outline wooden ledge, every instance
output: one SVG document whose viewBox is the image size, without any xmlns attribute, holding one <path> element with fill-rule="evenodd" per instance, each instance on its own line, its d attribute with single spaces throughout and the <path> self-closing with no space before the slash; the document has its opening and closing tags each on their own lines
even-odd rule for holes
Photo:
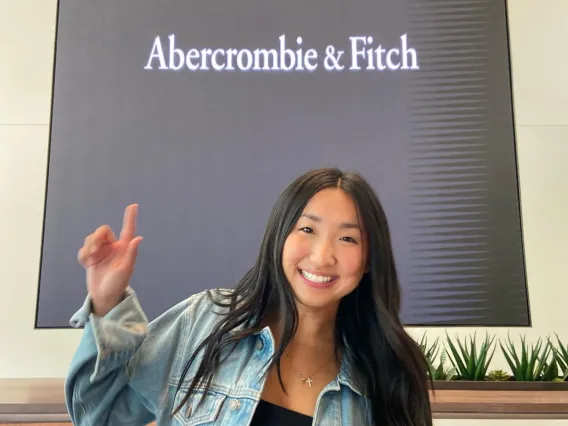
<svg viewBox="0 0 568 426">
<path fill-rule="evenodd" d="M 0 379 L 0 422 L 66 422 L 70 421 L 64 399 L 63 379 Z"/>
<path fill-rule="evenodd" d="M 525 419 L 568 419 L 568 390 L 543 391 L 519 390 L 436 390 L 432 400 L 432 406 L 435 418 L 481 418 L 504 419 L 508 418 Z"/>
<path fill-rule="evenodd" d="M 452 389 L 436 389 L 432 397 L 434 417 L 440 419 L 491 419 L 568 419 L 568 388 L 553 390 L 522 390 L 482 389 L 456 389 L 457 384 L 452 384 Z M 0 422 L 69 422 L 64 398 L 64 379 L 0 379 Z"/>
</svg>

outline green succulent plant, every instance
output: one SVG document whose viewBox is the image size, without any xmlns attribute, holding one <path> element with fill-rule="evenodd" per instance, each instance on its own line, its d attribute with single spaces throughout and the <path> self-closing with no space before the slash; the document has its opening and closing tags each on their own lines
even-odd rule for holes
<svg viewBox="0 0 568 426">
<path fill-rule="evenodd" d="M 470 337 L 469 342 L 465 338 L 463 343 L 456 337 L 457 347 L 446 332 L 447 339 L 447 343 L 450 349 L 449 353 L 450 361 L 456 370 L 457 376 L 460 380 L 479 381 L 485 380 L 486 374 L 490 363 L 493 357 L 495 350 L 494 344 L 495 336 L 490 338 L 488 334 L 478 350 L 475 335 Z"/>
<path fill-rule="evenodd" d="M 508 333 L 506 341 L 499 339 L 499 345 L 512 372 L 494 369 L 488 372 L 497 344 L 494 348 L 495 336 L 491 337 L 487 334 L 479 346 L 475 338 L 475 333 L 462 341 L 456 336 L 453 340 L 446 331 L 446 340 L 442 345 L 438 337 L 430 344 L 424 332 L 418 343 L 427 363 L 427 374 L 432 380 L 439 381 L 445 380 L 492 381 L 544 381 L 553 382 L 568 381 L 568 346 L 564 344 L 556 333 L 556 341 L 539 338 L 535 345 L 527 345 L 525 336 L 521 336 L 519 344 L 513 343 Z"/>
<path fill-rule="evenodd" d="M 502 370 L 493 370 L 488 373 L 487 379 L 490 381 L 507 381 L 510 379 L 510 375 L 504 371 Z"/>
<path fill-rule="evenodd" d="M 451 380 L 456 374 L 456 369 L 451 365 L 447 365 L 447 353 L 446 349 L 442 349 L 439 360 L 438 366 L 434 369 L 433 376 L 433 380 Z"/>
<path fill-rule="evenodd" d="M 427 374 L 434 380 L 438 380 L 435 377 L 435 369 L 434 365 L 439 349 L 439 337 L 433 343 L 429 345 L 426 336 L 426 331 L 422 336 L 418 344 L 425 358 L 428 365 L 428 369 Z"/>
<path fill-rule="evenodd" d="M 564 345 L 557 334 L 555 333 L 558 345 L 557 349 L 549 339 L 549 342 L 556 356 L 556 360 L 559 367 L 562 371 L 562 381 L 568 377 L 568 346 Z"/>
<path fill-rule="evenodd" d="M 556 355 L 550 340 L 544 346 L 542 339 L 539 338 L 537 342 L 529 347 L 526 342 L 525 336 L 521 336 L 521 343 L 520 354 L 517 350 L 509 335 L 508 340 L 505 345 L 500 342 L 503 353 L 516 381 L 530 381 L 553 380 L 558 374 L 558 369 Z"/>
</svg>

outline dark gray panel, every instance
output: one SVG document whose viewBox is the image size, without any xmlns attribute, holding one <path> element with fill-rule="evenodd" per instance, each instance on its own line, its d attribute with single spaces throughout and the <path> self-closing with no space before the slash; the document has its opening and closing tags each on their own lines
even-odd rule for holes
<svg viewBox="0 0 568 426">
<path fill-rule="evenodd" d="M 495 1 L 475 0 L 464 2 L 410 0 L 409 17 L 418 52 L 423 52 L 421 72 L 409 76 L 411 138 L 408 153 L 410 167 L 409 264 L 412 271 L 408 282 L 411 292 L 405 300 L 405 317 L 408 322 L 430 324 L 529 325 L 517 187 L 514 129 L 512 114 L 504 3 Z"/>
<path fill-rule="evenodd" d="M 85 236 L 104 222 L 119 230 L 125 205 L 134 202 L 140 203 L 139 232 L 144 236 L 133 284 L 150 319 L 181 299 L 208 287 L 232 287 L 253 263 L 271 206 L 280 192 L 293 178 L 313 167 L 334 166 L 361 172 L 377 190 L 388 214 L 404 293 L 402 318 L 406 324 L 526 325 L 529 320 L 521 239 L 504 3 L 496 1 L 402 0 L 310 3 L 297 1 L 231 2 L 216 0 L 204 2 L 132 0 L 114 1 L 60 0 L 59 8 L 49 168 L 37 318 L 37 327 L 64 327 L 85 296 L 85 275 L 75 258 Z M 303 47 L 317 49 L 322 62 L 327 44 L 349 51 L 349 36 L 373 36 L 373 46 L 400 47 L 400 36 L 408 33 L 408 46 L 417 49 L 420 70 L 330 72 L 319 66 L 315 72 L 205 72 L 144 70 L 157 34 L 167 48 L 168 35 L 175 34 L 178 48 L 275 48 L 282 33 L 292 48 L 300 35 Z"/>
</svg>

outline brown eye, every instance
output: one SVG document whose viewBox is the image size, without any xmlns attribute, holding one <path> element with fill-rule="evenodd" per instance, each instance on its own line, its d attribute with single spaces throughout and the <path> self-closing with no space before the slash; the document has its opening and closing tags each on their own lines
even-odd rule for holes
<svg viewBox="0 0 568 426">
<path fill-rule="evenodd" d="M 342 237 L 342 240 L 347 242 L 356 243 L 356 241 L 351 237 Z"/>
<path fill-rule="evenodd" d="M 300 229 L 300 230 L 306 233 L 313 233 L 313 229 L 309 227 L 303 227 L 301 228 Z"/>
</svg>

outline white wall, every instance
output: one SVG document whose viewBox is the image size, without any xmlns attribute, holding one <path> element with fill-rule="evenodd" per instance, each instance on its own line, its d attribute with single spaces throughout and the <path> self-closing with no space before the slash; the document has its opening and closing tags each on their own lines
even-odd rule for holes
<svg viewBox="0 0 568 426">
<path fill-rule="evenodd" d="M 0 295 L 0 378 L 63 377 L 80 336 L 77 330 L 33 330 L 34 326 L 46 174 L 56 9 L 56 0 L 0 0 L 0 139 Z M 565 42 L 568 38 L 568 0 L 509 0 L 514 89 L 522 204 L 529 287 L 533 321 L 533 328 L 511 330 L 526 333 L 529 340 L 556 332 L 568 343 L 568 286 L 565 281 L 568 250 L 564 247 L 568 238 L 568 110 L 568 61 L 565 51 Z M 439 425 L 459 424 L 463 426 L 477 424 L 477 420 L 465 421 L 438 421 Z M 444 329 L 428 329 L 430 336 L 444 336 Z M 469 334 L 474 329 L 451 329 L 451 333 Z M 506 329 L 488 329 L 502 336 L 506 335 Z M 509 426 L 513 421 L 494 421 L 495 425 Z M 506 368 L 502 358 L 497 358 L 497 367 Z M 412 329 L 418 337 L 424 329 Z M 485 332 L 477 329 L 478 335 Z"/>
<path fill-rule="evenodd" d="M 0 378 L 25 377 L 63 377 L 79 337 L 79 332 L 64 330 L 34 331 L 34 323 L 37 291 L 47 159 L 55 30 L 56 0 L 0 0 L 0 215 Z"/>
</svg>

